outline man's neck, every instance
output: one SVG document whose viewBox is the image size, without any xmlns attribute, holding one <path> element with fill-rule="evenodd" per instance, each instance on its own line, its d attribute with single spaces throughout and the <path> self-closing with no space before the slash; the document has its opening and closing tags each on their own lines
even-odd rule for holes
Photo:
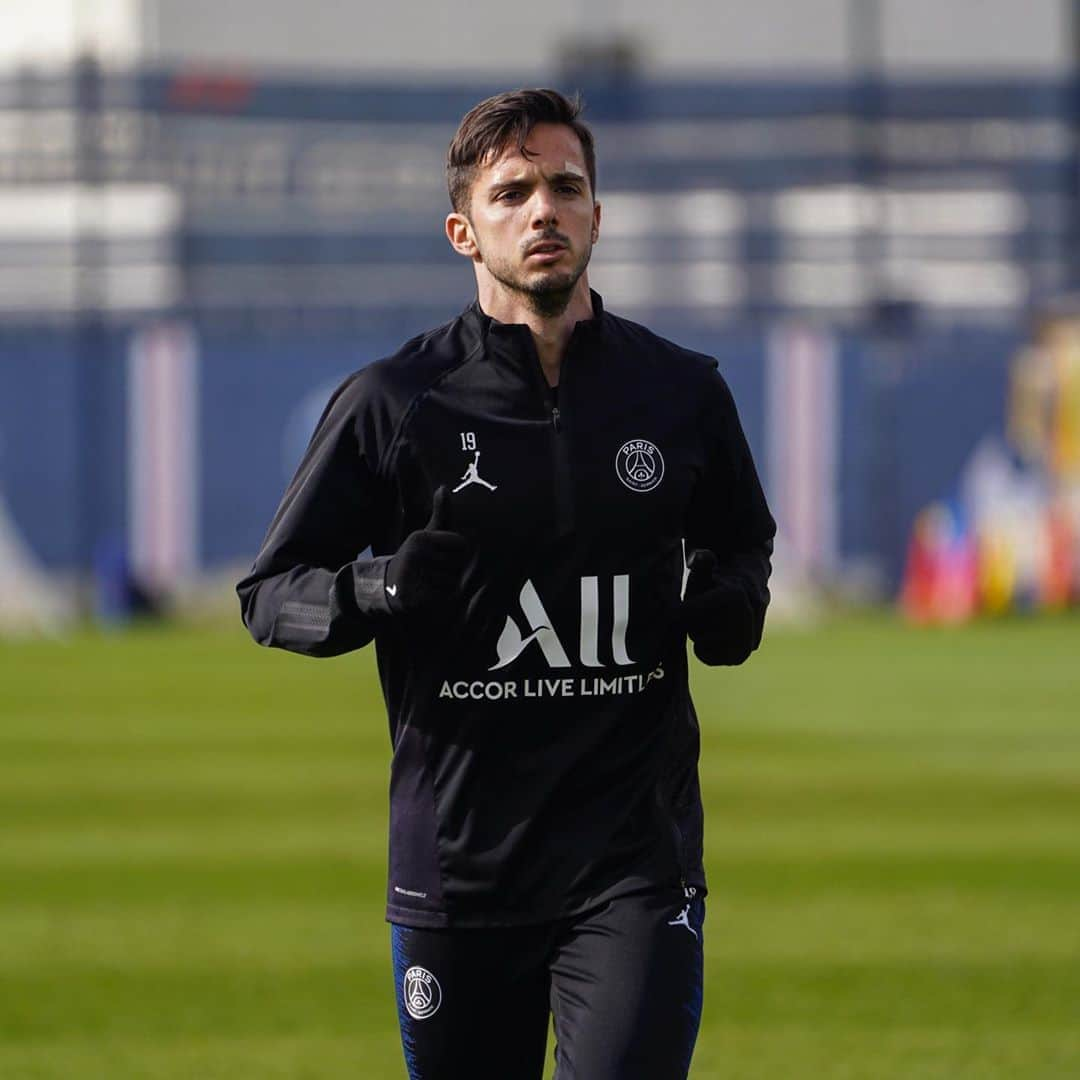
<svg viewBox="0 0 1080 1080">
<path fill-rule="evenodd" d="M 594 314 L 586 275 L 582 274 L 576 285 L 567 308 L 559 315 L 544 315 L 536 312 L 522 295 L 507 289 L 498 282 L 478 281 L 479 304 L 484 313 L 502 323 L 527 325 L 531 332 L 544 375 L 549 385 L 558 386 L 565 351 L 577 322 L 590 319 Z"/>
</svg>

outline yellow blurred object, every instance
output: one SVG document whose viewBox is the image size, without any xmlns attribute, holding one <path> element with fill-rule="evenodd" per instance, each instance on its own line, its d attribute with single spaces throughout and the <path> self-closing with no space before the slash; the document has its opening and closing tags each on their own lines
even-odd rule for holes
<svg viewBox="0 0 1080 1080">
<path fill-rule="evenodd" d="M 1016 563 L 1007 535 L 999 530 L 987 529 L 978 538 L 978 566 L 979 594 L 983 610 L 990 614 L 1001 614 L 1009 610 L 1012 604 L 1016 586 Z"/>
<path fill-rule="evenodd" d="M 1011 365 L 1007 424 L 1009 441 L 1026 463 L 1042 463 L 1046 460 L 1049 426 L 1046 404 L 1051 394 L 1051 361 L 1045 350 L 1037 346 L 1027 345 L 1020 349 Z"/>
<path fill-rule="evenodd" d="M 1009 440 L 1026 462 L 1042 464 L 1054 480 L 1065 484 L 1080 483 L 1080 318 L 1070 316 L 1047 319 L 1039 329 L 1036 344 L 1022 348 L 1017 355 L 1011 371 L 1008 423 Z"/>
<path fill-rule="evenodd" d="M 1053 475 L 1066 483 L 1080 482 L 1080 320 L 1070 319 L 1054 324 L 1049 334 L 1048 351 L 1052 361 L 1053 395 L 1051 402 L 1050 453 L 1048 464 Z"/>
</svg>

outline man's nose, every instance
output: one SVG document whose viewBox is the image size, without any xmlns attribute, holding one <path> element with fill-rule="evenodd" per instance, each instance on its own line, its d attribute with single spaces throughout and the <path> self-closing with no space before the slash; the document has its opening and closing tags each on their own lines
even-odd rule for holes
<svg viewBox="0 0 1080 1080">
<path fill-rule="evenodd" d="M 543 185 L 539 185 L 533 195 L 532 217 L 534 226 L 541 226 L 551 224 L 556 221 L 557 213 L 556 203 L 552 192 Z"/>
</svg>

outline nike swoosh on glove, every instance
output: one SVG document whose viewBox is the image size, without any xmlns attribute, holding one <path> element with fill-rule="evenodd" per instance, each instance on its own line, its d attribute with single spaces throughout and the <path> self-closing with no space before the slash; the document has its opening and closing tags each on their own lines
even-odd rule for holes
<svg viewBox="0 0 1080 1080">
<path fill-rule="evenodd" d="M 415 531 L 408 536 L 386 566 L 385 587 L 389 609 L 395 615 L 428 612 L 444 607 L 460 593 L 462 576 L 472 547 L 466 537 L 449 529 L 449 496 L 444 486 L 435 492 L 432 514 L 424 529 Z"/>
<path fill-rule="evenodd" d="M 695 549 L 688 559 L 689 572 L 682 607 L 683 625 L 694 646 L 695 655 L 704 663 L 710 665 L 738 665 L 748 658 L 756 645 L 753 612 L 749 598 L 739 584 L 723 577 L 719 572 L 716 555 L 708 549 Z"/>
</svg>

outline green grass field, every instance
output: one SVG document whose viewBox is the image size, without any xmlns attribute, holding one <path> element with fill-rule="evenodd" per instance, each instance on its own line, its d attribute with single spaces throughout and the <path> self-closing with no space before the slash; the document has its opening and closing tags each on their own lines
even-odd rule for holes
<svg viewBox="0 0 1080 1080">
<path fill-rule="evenodd" d="M 383 903 L 388 743 L 371 653 L 318 662 L 257 649 L 237 626 L 167 629 L 0 645 L 0 1079 L 21 1078 L 366 1078 L 401 1078 Z M 917 1078 L 1080 1077 L 1080 619 L 1013 621 L 952 631 L 915 631 L 879 616 L 837 620 L 814 632 L 776 630 L 743 670 L 694 670 L 704 734 L 703 763 L 711 886 L 707 931 L 706 1009 L 693 1078 Z"/>
</svg>

